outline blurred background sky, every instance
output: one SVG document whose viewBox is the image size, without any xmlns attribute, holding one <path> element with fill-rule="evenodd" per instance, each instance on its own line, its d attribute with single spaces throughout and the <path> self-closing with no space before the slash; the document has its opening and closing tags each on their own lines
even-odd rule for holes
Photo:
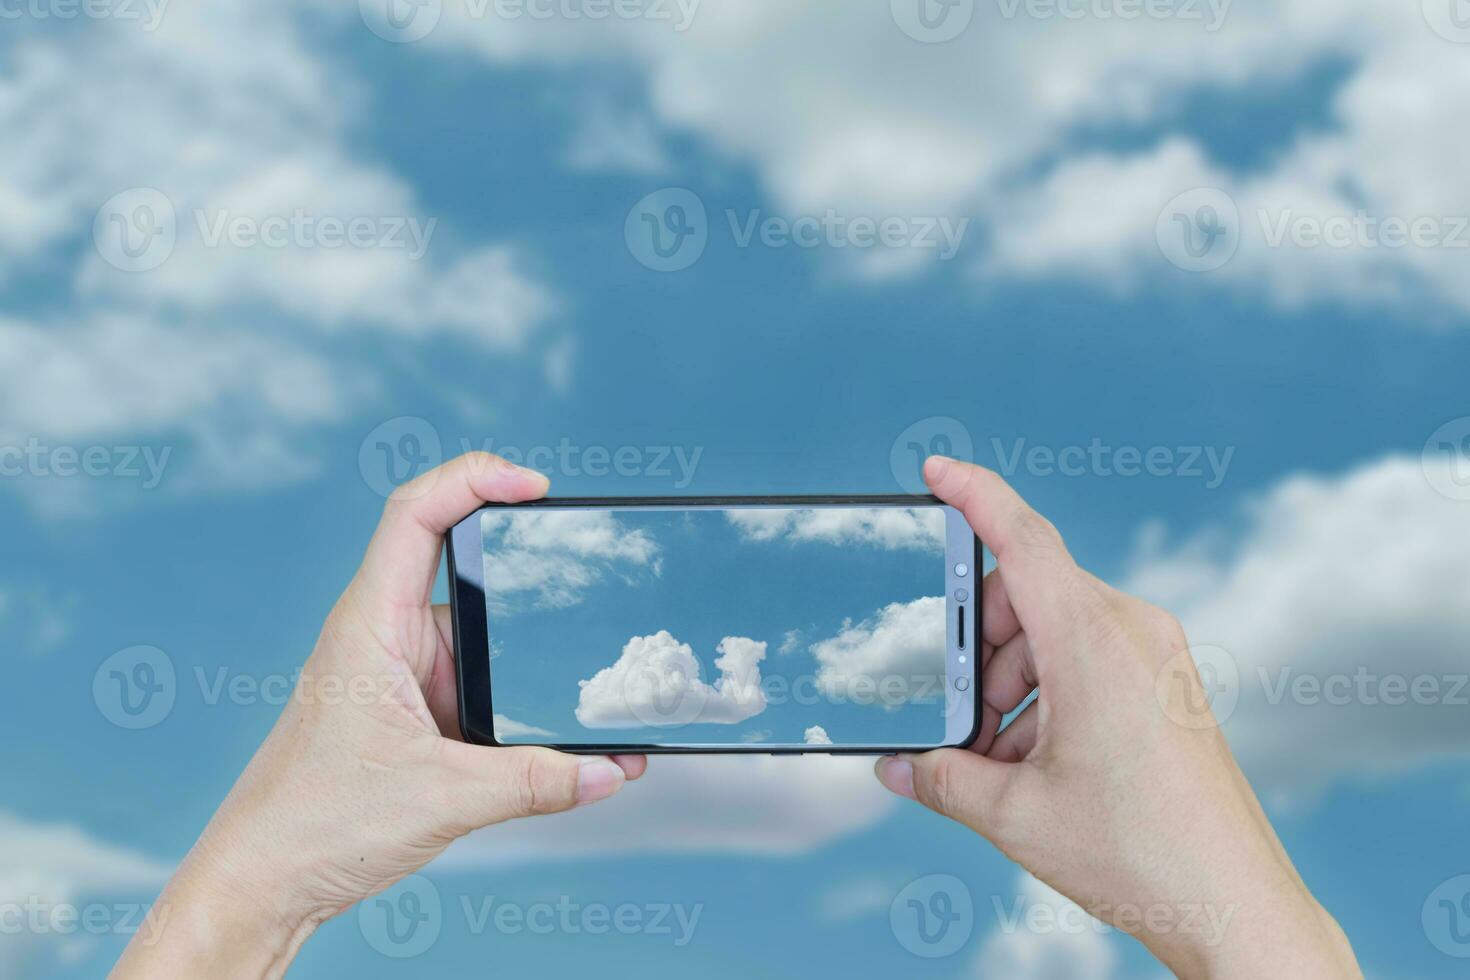
<svg viewBox="0 0 1470 980">
<path fill-rule="evenodd" d="M 90 910 L 99 928 L 0 924 L 0 974 L 66 977 L 102 974 L 126 943 L 130 908 L 153 898 L 264 735 L 397 479 L 469 447 L 517 454 L 552 475 L 554 494 L 738 493 L 911 490 L 920 452 L 942 449 L 997 467 L 1063 531 L 1080 562 L 1178 612 L 1206 661 L 1225 731 L 1307 881 L 1348 931 L 1370 977 L 1462 976 L 1470 945 L 1470 691 L 1463 686 L 1470 619 L 1469 160 L 1470 13 L 1460 1 L 1174 0 L 759 2 L 752 0 L 362 0 L 361 4 L 29 0 L 0 7 L 0 621 L 8 677 L 1 694 L 0 904 Z M 565 976 L 609 969 L 651 976 L 1155 977 L 1161 974 L 1133 942 L 1084 927 L 1043 929 L 1025 910 L 1067 907 L 979 839 L 880 790 L 864 759 L 655 759 L 649 777 L 604 806 L 473 836 L 407 885 L 435 915 L 409 938 L 377 904 L 328 924 L 303 950 L 297 976 Z M 620 931 L 497 927 L 495 909 L 636 908 L 642 926 Z M 903 918 L 911 897 L 935 912 L 956 910 L 937 945 Z M 654 929 L 647 908 L 694 914 L 692 929 Z"/>
</svg>

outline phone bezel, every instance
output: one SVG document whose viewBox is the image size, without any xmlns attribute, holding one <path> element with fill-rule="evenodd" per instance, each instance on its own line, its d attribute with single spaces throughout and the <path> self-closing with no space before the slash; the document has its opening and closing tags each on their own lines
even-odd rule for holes
<svg viewBox="0 0 1470 980">
<path fill-rule="evenodd" d="M 461 731 L 467 742 L 495 746 L 539 744 L 574 754 L 642 753 L 653 754 L 879 755 L 932 748 L 969 746 L 978 735 L 982 707 L 979 645 L 982 628 L 980 586 L 983 570 L 983 543 L 972 533 L 965 539 L 972 545 L 969 555 L 952 553 L 949 527 L 959 512 L 932 495 L 874 494 L 825 494 L 813 495 L 601 497 L 553 497 L 513 504 L 488 503 L 458 522 L 445 537 Z M 939 505 L 947 510 L 945 566 L 946 598 L 946 739 L 935 746 L 786 746 L 776 749 L 761 745 L 652 745 L 641 743 L 505 743 L 494 736 L 488 624 L 483 585 L 483 563 L 480 513 L 492 509 L 575 508 L 717 508 L 747 506 L 791 506 L 908 507 Z M 964 651 L 956 650 L 956 609 L 962 604 L 966 611 L 967 645 Z M 956 578 L 953 567 L 960 558 L 970 567 L 964 579 Z M 970 595 L 964 604 L 955 600 L 955 589 L 964 588 Z M 473 561 L 456 562 L 456 553 L 473 556 Z M 965 690 L 957 690 L 955 680 L 966 677 Z"/>
</svg>

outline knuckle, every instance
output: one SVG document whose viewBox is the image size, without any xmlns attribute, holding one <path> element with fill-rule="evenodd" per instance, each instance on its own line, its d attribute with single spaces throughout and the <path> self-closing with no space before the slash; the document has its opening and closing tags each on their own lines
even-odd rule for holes
<svg viewBox="0 0 1470 980">
<path fill-rule="evenodd" d="M 1034 511 L 1027 510 L 1018 517 L 1016 528 L 1016 539 L 1019 546 L 1032 553 L 1042 553 L 1057 552 L 1063 550 L 1062 538 L 1055 526 L 1047 519 Z"/>
<path fill-rule="evenodd" d="M 1183 624 L 1169 611 L 1154 607 L 1152 611 L 1155 627 L 1166 636 L 1183 638 L 1184 633 Z"/>
<path fill-rule="evenodd" d="M 1145 628 L 1145 634 L 1158 642 L 1162 642 L 1170 648 L 1170 652 L 1186 645 L 1184 628 L 1181 622 L 1170 612 L 1162 608 L 1138 599 L 1134 599 L 1136 615 Z"/>
<path fill-rule="evenodd" d="M 1079 577 L 1071 584 L 1068 594 L 1069 606 L 1073 609 L 1077 623 L 1088 630 L 1104 632 L 1114 632 L 1127 619 L 1114 597 L 1094 587 L 1083 578 Z"/>
<path fill-rule="evenodd" d="M 464 454 L 461 458 L 463 464 L 469 473 L 476 474 L 489 470 L 505 468 L 509 465 L 506 460 L 495 454 L 482 450 L 474 450 Z"/>
<path fill-rule="evenodd" d="M 518 758 L 512 770 L 510 784 L 512 810 L 518 816 L 544 815 L 567 809 L 575 798 L 575 787 L 564 772 L 541 752 L 527 752 Z"/>
<path fill-rule="evenodd" d="M 956 812 L 956 796 L 957 791 L 952 762 L 946 753 L 936 753 L 930 764 L 929 778 L 920 782 L 919 790 L 923 802 L 933 810 L 947 816 L 953 816 Z"/>
</svg>

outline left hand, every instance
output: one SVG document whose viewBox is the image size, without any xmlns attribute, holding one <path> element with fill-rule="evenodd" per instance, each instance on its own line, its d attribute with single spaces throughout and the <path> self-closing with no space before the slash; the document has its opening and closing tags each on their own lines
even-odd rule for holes
<svg viewBox="0 0 1470 980">
<path fill-rule="evenodd" d="M 330 614 L 288 706 L 156 904 L 161 935 L 140 930 L 114 971 L 117 976 L 279 976 L 317 925 L 425 865 L 459 836 L 511 818 L 558 812 L 608 797 L 645 771 L 644 756 L 578 757 L 539 747 L 486 747 L 464 744 L 459 733 L 452 630 L 447 607 L 429 603 L 446 531 L 485 502 L 516 502 L 540 498 L 548 488 L 547 478 L 481 452 L 457 458 L 403 486 L 390 498 L 362 565 Z"/>
</svg>

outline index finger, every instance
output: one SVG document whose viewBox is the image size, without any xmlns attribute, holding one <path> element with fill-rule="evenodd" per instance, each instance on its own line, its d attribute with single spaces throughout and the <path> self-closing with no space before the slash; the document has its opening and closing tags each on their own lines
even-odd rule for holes
<svg viewBox="0 0 1470 980">
<path fill-rule="evenodd" d="M 924 478 L 938 498 L 960 510 L 983 543 L 991 550 L 1003 575 L 1007 597 L 1021 626 L 1029 635 L 1057 637 L 1064 626 L 1075 621 L 1082 604 L 1097 598 L 1091 589 L 1078 588 L 1080 572 L 1054 526 L 1032 508 L 997 474 L 985 468 L 940 456 L 930 456 L 924 464 Z"/>
</svg>

